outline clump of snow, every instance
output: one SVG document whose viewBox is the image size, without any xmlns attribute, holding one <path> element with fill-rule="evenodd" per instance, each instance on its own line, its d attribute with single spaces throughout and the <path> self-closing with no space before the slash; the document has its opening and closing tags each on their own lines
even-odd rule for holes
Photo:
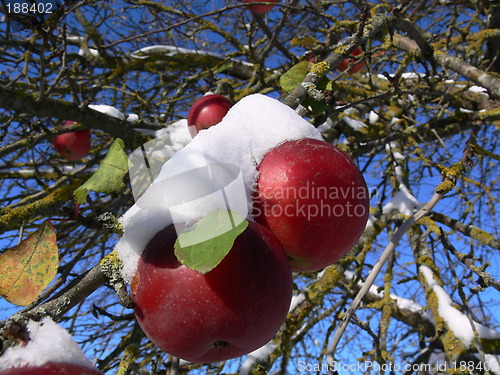
<svg viewBox="0 0 500 375">
<path fill-rule="evenodd" d="M 413 196 L 409 190 L 404 184 L 399 184 L 399 190 L 392 198 L 388 203 L 384 205 L 383 210 L 382 208 L 383 213 L 389 213 L 394 210 L 399 212 L 404 215 L 410 216 L 414 214 L 415 210 L 419 209 L 421 207 L 421 203 Z"/>
<path fill-rule="evenodd" d="M 334 125 L 333 121 L 330 118 L 326 118 L 328 119 L 322 124 L 317 127 L 318 131 L 323 132 L 325 132 L 331 129 Z"/>
<path fill-rule="evenodd" d="M 469 349 L 474 338 L 474 333 L 468 317 L 453 306 L 453 302 L 446 291 L 440 286 L 434 277 L 431 269 L 426 266 L 420 266 L 420 272 L 424 277 L 429 287 L 431 287 L 438 299 L 438 312 L 440 317 L 444 319 L 447 325 L 458 339 L 462 342 L 467 349 Z M 500 333 L 474 321 L 474 326 L 480 338 L 485 339 L 500 339 Z"/>
<path fill-rule="evenodd" d="M 204 197 L 220 198 L 222 190 L 226 190 L 222 203 L 229 201 L 244 218 L 251 218 L 251 195 L 257 179 L 257 167 L 267 152 L 280 144 L 290 140 L 309 138 L 323 140 L 320 132 L 292 109 L 275 99 L 259 94 L 254 94 L 244 98 L 234 105 L 220 123 L 200 132 L 185 146 L 164 163 L 158 175 L 136 202 L 121 218 L 125 234 L 114 247 L 124 264 L 123 273 L 124 279 L 130 282 L 134 276 L 138 261 L 144 248 L 152 237 L 160 230 L 169 225 L 178 222 L 174 218 L 177 214 L 187 223 L 196 219 L 213 210 L 213 205 L 207 203 Z"/>
<path fill-rule="evenodd" d="M 361 121 L 359 120 L 353 119 L 347 116 L 344 116 L 343 119 L 347 124 L 350 127 L 354 130 L 357 131 L 363 128 L 367 127 L 367 125 Z"/>
<path fill-rule="evenodd" d="M 423 206 L 412 194 L 407 186 L 405 185 L 403 177 L 403 171 L 398 162 L 405 159 L 405 157 L 401 152 L 397 151 L 398 147 L 397 143 L 391 142 L 385 146 L 387 152 L 391 153 L 392 157 L 397 181 L 399 182 L 399 189 L 389 202 L 383 207 L 383 213 L 389 213 L 394 210 L 398 211 L 404 215 L 411 216 L 418 209 Z"/>
<path fill-rule="evenodd" d="M 395 300 L 398 307 L 400 309 L 420 314 L 424 319 L 431 320 L 432 318 L 429 312 L 424 310 L 424 307 L 413 300 L 401 297 L 395 294 L 391 293 L 390 295 L 391 299 Z M 369 289 L 369 293 L 382 299 L 384 296 L 384 291 L 380 291 L 380 287 L 373 285 Z M 352 281 L 354 277 L 354 272 L 346 270 L 344 272 L 344 276 L 347 280 Z M 363 285 L 363 281 L 359 280 L 357 284 L 361 288 Z"/>
<path fill-rule="evenodd" d="M 67 36 L 66 39 L 68 43 L 82 43 L 82 45 L 85 41 L 85 38 L 80 36 Z"/>
<path fill-rule="evenodd" d="M 139 120 L 139 116 L 136 114 L 128 114 L 126 115 L 124 114 L 116 108 L 112 106 L 108 105 L 98 105 L 92 104 L 88 106 L 88 107 L 94 110 L 102 113 L 114 118 L 116 118 L 120 120 L 125 120 L 131 123 L 135 123 Z"/>
<path fill-rule="evenodd" d="M 155 132 L 155 136 L 159 138 L 164 136 L 168 136 L 172 144 L 173 149 L 177 151 L 181 149 L 189 143 L 192 139 L 188 126 L 187 119 L 181 119 L 174 122 L 168 126 Z"/>
<path fill-rule="evenodd" d="M 78 55 L 87 58 L 97 58 L 99 57 L 99 53 L 97 49 L 90 48 L 86 45 L 82 45 L 78 52 Z"/>
<path fill-rule="evenodd" d="M 266 344 L 258 349 L 248 354 L 245 360 L 241 366 L 239 370 L 239 375 L 248 375 L 252 368 L 253 364 L 261 362 L 266 361 L 271 353 L 276 349 L 276 345 L 271 341 Z"/>
<path fill-rule="evenodd" d="M 493 374 L 500 375 L 500 362 L 497 357 L 497 356 L 490 354 L 485 354 L 485 362 L 484 367 L 485 369 L 489 369 L 490 374 Z"/>
<path fill-rule="evenodd" d="M 294 311 L 306 298 L 305 294 L 301 292 L 301 293 L 292 295 L 292 298 L 289 309 L 289 313 Z"/>
<path fill-rule="evenodd" d="M 227 56 L 212 52 L 208 51 L 189 49 L 184 48 L 170 45 L 153 45 L 146 47 L 142 48 L 131 53 L 131 57 L 135 59 L 146 59 L 152 56 L 158 56 L 173 57 L 177 55 L 190 56 L 188 55 L 199 56 L 207 56 L 216 58 L 222 60 L 227 60 Z M 253 64 L 235 59 L 230 59 L 230 61 L 240 64 L 252 67 Z"/>
<path fill-rule="evenodd" d="M 138 121 L 139 120 L 139 116 L 136 114 L 129 114 L 127 115 L 126 116 L 126 120 L 129 122 L 134 123 Z"/>
<path fill-rule="evenodd" d="M 372 111 L 370 111 L 369 116 L 369 122 L 370 124 L 374 124 L 378 121 L 380 117 L 376 112 Z"/>
<path fill-rule="evenodd" d="M 3 370 L 14 367 L 20 367 L 28 365 L 35 366 L 40 366 L 49 362 L 77 364 L 86 367 L 95 369 L 95 366 L 85 356 L 81 349 L 68 332 L 49 318 L 46 318 L 39 322 L 30 321 L 27 326 L 30 336 L 30 340 L 26 346 L 18 346 L 7 349 L 0 359 L 0 370 Z"/>
<path fill-rule="evenodd" d="M 391 153 L 396 162 L 396 167 L 400 169 L 396 170 L 397 173 L 397 177 L 400 178 L 402 174 L 402 173 L 401 169 L 397 163 L 398 160 L 403 160 L 406 158 L 405 157 L 401 152 L 397 151 L 399 145 L 395 142 L 391 142 L 385 145 L 385 150 L 389 153 Z"/>
<path fill-rule="evenodd" d="M 468 90 L 475 93 L 480 93 L 487 94 L 487 89 L 486 89 L 483 87 L 474 85 L 470 87 L 469 88 Z"/>
<path fill-rule="evenodd" d="M 366 224 L 365 229 L 373 227 L 373 226 L 378 220 L 374 215 L 370 214 L 369 213 L 368 219 Z"/>
<path fill-rule="evenodd" d="M 427 75 L 425 73 L 409 72 L 404 72 L 406 73 L 402 73 L 401 76 L 404 79 L 412 79 L 423 78 Z"/>
<path fill-rule="evenodd" d="M 92 109 L 105 114 L 111 117 L 113 117 L 121 120 L 125 120 L 125 115 L 120 111 L 114 107 L 109 105 L 91 105 L 87 106 Z"/>
</svg>

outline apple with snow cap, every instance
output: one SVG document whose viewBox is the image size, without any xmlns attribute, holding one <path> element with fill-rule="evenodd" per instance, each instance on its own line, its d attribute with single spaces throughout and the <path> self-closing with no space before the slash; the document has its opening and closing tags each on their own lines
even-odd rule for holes
<svg viewBox="0 0 500 375">
<path fill-rule="evenodd" d="M 312 139 L 301 139 L 283 143 L 267 153 L 258 168 L 259 176 L 255 196 L 254 213 L 256 221 L 272 230 L 282 244 L 291 260 L 292 269 L 298 271 L 316 271 L 334 263 L 346 254 L 358 240 L 365 228 L 369 212 L 369 195 L 365 181 L 360 171 L 353 161 L 338 148 L 326 142 Z"/>
<path fill-rule="evenodd" d="M 188 128 L 193 138 L 200 130 L 208 128 L 219 123 L 224 117 L 232 106 L 233 104 L 228 98 L 222 95 L 214 94 L 208 94 L 195 101 L 188 114 Z"/>
<path fill-rule="evenodd" d="M 292 289 L 292 278 L 289 260 L 275 233 L 251 219 L 253 196 L 259 177 L 258 165 L 262 174 L 267 168 L 263 161 L 272 150 L 289 142 L 298 142 L 303 139 L 314 140 L 323 147 L 328 146 L 318 130 L 289 107 L 275 99 L 259 94 L 253 94 L 239 100 L 217 125 L 200 132 L 184 147 L 163 164 L 156 178 L 121 220 L 125 232 L 114 248 L 123 262 L 122 276 L 131 286 L 131 293 L 136 305 L 135 313 L 139 323 L 152 342 L 165 352 L 192 362 L 214 362 L 247 354 L 264 344 L 276 334 L 288 311 Z M 215 267 L 205 272 L 200 272 L 177 257 L 177 242 L 184 232 L 177 233 L 176 226 L 180 222 L 200 222 L 205 219 L 196 209 L 205 207 L 205 197 L 218 198 L 239 208 L 236 210 L 249 226 L 234 239 L 229 251 Z M 217 163 L 235 166 L 234 181 L 242 181 L 242 193 L 233 195 L 240 183 L 226 181 L 221 185 L 211 180 L 201 184 L 199 179 L 181 184 L 178 177 Z M 196 183 L 207 191 L 199 196 L 186 197 L 187 187 Z M 320 162 L 313 174 L 318 173 L 324 164 L 337 161 L 317 154 Z M 294 156 L 299 159 L 308 156 L 303 152 Z M 346 182 L 353 176 L 346 173 Z M 206 173 L 208 179 L 215 174 Z M 187 202 L 193 206 L 187 210 Z M 239 211 L 242 206 L 247 213 Z M 322 182 L 316 178 L 315 183 Z"/>
<path fill-rule="evenodd" d="M 123 263 L 122 275 L 128 283 L 132 283 L 142 251 L 155 234 L 173 223 L 171 203 L 180 204 L 174 197 L 186 197 L 186 185 L 174 182 L 172 189 L 163 189 L 164 184 L 175 179 L 180 175 L 204 168 L 208 164 L 230 164 L 238 167 L 240 172 L 232 185 L 237 186 L 236 182 L 241 180 L 244 187 L 242 197 L 235 202 L 248 207 L 248 213 L 251 213 L 252 195 L 257 179 L 257 167 L 268 151 L 289 140 L 305 138 L 324 139 L 319 131 L 290 107 L 273 98 L 260 94 L 252 94 L 239 100 L 218 124 L 200 132 L 186 145 L 182 147 L 157 169 L 158 173 L 150 186 L 146 188 L 138 200 L 120 219 L 124 229 L 123 235 L 115 246 L 116 251 Z M 189 221 L 190 210 L 185 210 L 180 208 L 175 211 L 180 215 L 185 216 L 185 221 Z M 132 180 L 138 177 L 130 170 Z M 196 181 L 200 187 L 203 191 L 204 185 Z M 212 191 L 217 196 L 222 196 L 219 192 Z M 241 213 L 243 219 L 248 216 Z M 166 197 L 161 195 L 167 191 Z"/>
<path fill-rule="evenodd" d="M 152 342 L 167 353 L 191 362 L 206 363 L 221 361 L 247 354 L 267 343 L 277 333 L 287 314 L 292 296 L 293 282 L 288 258 L 279 242 L 269 230 L 254 222 L 249 222 L 245 230 L 238 236 L 229 252 L 216 267 L 206 273 L 200 273 L 180 263 L 173 251 L 177 236 L 174 225 L 170 225 L 156 234 L 149 242 L 143 252 L 131 288 L 132 297 L 135 303 L 135 314 L 140 325 Z"/>
<path fill-rule="evenodd" d="M 249 10 L 253 13 L 261 14 L 268 13 L 273 7 L 274 9 L 274 5 L 262 4 L 257 4 L 255 5 L 248 5 L 247 8 Z M 256 3 L 260 1 L 258 0 L 242 0 L 243 3 L 251 4 L 252 3 Z M 267 1 L 266 2 L 272 3 L 276 3 L 279 1 L 277 0 L 271 0 Z"/>
<path fill-rule="evenodd" d="M 86 357 L 78 345 L 67 331 L 49 318 L 44 318 L 41 322 L 29 321 L 27 325 L 27 330 L 29 333 L 29 341 L 24 345 L 15 346 L 7 349 L 0 358 L 0 375 L 103 375 L 97 369 Z"/>
<path fill-rule="evenodd" d="M 53 145 L 59 155 L 68 160 L 73 161 L 79 160 L 88 155 L 91 147 L 90 138 L 92 137 L 89 129 L 80 130 L 61 134 L 59 134 L 53 137 Z M 70 126 L 77 123 L 70 121 L 64 121 L 61 125 L 64 127 Z"/>
<path fill-rule="evenodd" d="M 69 363 L 65 363 L 49 362 L 39 366 L 31 366 L 11 368 L 6 370 L 0 371 L 0 375 L 102 375 L 102 373 L 95 369 L 75 364 Z"/>
</svg>

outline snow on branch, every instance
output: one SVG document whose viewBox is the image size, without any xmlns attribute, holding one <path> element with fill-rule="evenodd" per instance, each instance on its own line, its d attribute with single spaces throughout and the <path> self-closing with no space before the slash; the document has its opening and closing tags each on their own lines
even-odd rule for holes
<svg viewBox="0 0 500 375">
<path fill-rule="evenodd" d="M 437 281 L 434 276 L 433 272 L 427 265 L 421 265 L 418 270 L 424 278 L 429 288 L 431 288 L 437 298 L 437 309 L 439 317 L 443 319 L 447 327 L 453 332 L 454 336 L 460 340 L 466 349 L 473 347 L 474 335 L 475 330 L 478 334 L 480 340 L 494 340 L 496 343 L 495 347 L 500 347 L 500 332 L 491 329 L 477 322 L 473 321 L 474 327 L 470 324 L 469 318 L 463 313 L 458 310 L 449 295 Z"/>
</svg>

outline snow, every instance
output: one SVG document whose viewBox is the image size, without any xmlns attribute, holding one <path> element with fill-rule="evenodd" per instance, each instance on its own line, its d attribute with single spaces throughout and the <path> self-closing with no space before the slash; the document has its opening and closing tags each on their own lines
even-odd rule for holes
<svg viewBox="0 0 500 375">
<path fill-rule="evenodd" d="M 365 228 L 366 229 L 372 227 L 378 220 L 374 215 L 370 214 L 369 215 Z"/>
<path fill-rule="evenodd" d="M 301 292 L 301 293 L 292 296 L 292 298 L 289 309 L 289 313 L 294 311 L 296 307 L 300 305 L 306 298 L 305 294 Z"/>
<path fill-rule="evenodd" d="M 485 362 L 484 366 L 485 370 L 487 370 L 492 374 L 500 375 L 500 362 L 496 355 L 489 354 L 485 354 Z"/>
<path fill-rule="evenodd" d="M 63 362 L 76 364 L 91 368 L 95 368 L 91 362 L 87 359 L 81 349 L 68 332 L 49 318 L 45 318 L 40 322 L 30 321 L 27 326 L 30 334 L 30 341 L 24 346 L 18 346 L 9 348 L 0 358 L 0 370 L 28 365 L 39 366 L 49 362 L 55 362 L 59 363 Z"/>
<path fill-rule="evenodd" d="M 357 131 L 365 127 L 367 127 L 367 125 L 361 121 L 355 119 L 349 118 L 351 117 L 344 116 L 343 119 L 347 124 L 350 127 L 354 130 Z"/>
<path fill-rule="evenodd" d="M 267 360 L 269 355 L 276 349 L 276 345 L 271 341 L 258 349 L 248 354 L 245 360 L 241 366 L 239 371 L 239 375 L 249 375 L 251 370 L 254 363 L 262 362 Z"/>
<path fill-rule="evenodd" d="M 24 168 L 13 171 L 12 169 L 5 164 L 0 164 L 0 173 L 6 173 L 4 174 L 12 173 L 29 176 L 31 175 L 47 173 L 48 174 L 55 173 L 55 168 L 47 166 L 43 166 L 37 169 L 31 168 Z M 58 172 L 61 171 L 65 173 L 69 173 L 73 172 L 78 169 L 72 166 L 66 165 L 64 166 L 58 167 Z"/>
<path fill-rule="evenodd" d="M 123 273 L 124 279 L 131 283 L 141 254 L 148 242 L 158 231 L 171 224 L 176 225 L 176 229 L 191 224 L 205 214 L 218 208 L 227 209 L 238 212 L 242 218 L 250 218 L 251 194 L 257 179 L 257 168 L 264 156 L 269 150 L 286 141 L 305 138 L 323 139 L 320 132 L 292 109 L 275 99 L 259 94 L 254 94 L 244 98 L 234 105 L 220 123 L 200 132 L 184 147 L 171 156 L 162 156 L 166 159 L 153 182 L 130 209 L 120 219 L 124 229 L 124 234 L 115 248 L 124 264 Z M 157 153 L 161 154 L 162 150 L 160 141 Z M 154 150 L 148 150 L 148 155 L 154 155 Z M 137 179 L 132 173 L 131 180 Z"/>
<path fill-rule="evenodd" d="M 68 43 L 83 43 L 85 42 L 85 38 L 80 36 L 72 35 L 74 36 L 67 36 L 66 39 Z"/>
<path fill-rule="evenodd" d="M 372 111 L 370 111 L 369 116 L 369 122 L 370 124 L 374 124 L 378 121 L 380 117 L 376 112 Z"/>
<path fill-rule="evenodd" d="M 471 345 L 474 338 L 474 333 L 468 317 L 453 306 L 454 303 L 446 292 L 437 282 L 434 278 L 432 270 L 428 267 L 424 265 L 420 267 L 420 272 L 424 277 L 429 287 L 431 287 L 438 299 L 438 312 L 440 317 L 444 319 L 447 325 L 457 338 L 461 340 L 465 347 L 468 349 Z M 480 338 L 485 339 L 500 339 L 500 333 L 474 321 L 474 326 Z"/>
<path fill-rule="evenodd" d="M 425 73 L 411 72 L 406 72 L 401 74 L 401 78 L 406 79 L 414 79 L 423 78 L 427 75 Z M 377 74 L 377 78 L 385 80 L 389 80 L 388 79 L 384 74 Z M 394 77 L 397 75 L 393 74 L 389 74 L 390 77 Z"/>
<path fill-rule="evenodd" d="M 138 115 L 136 114 L 128 114 L 130 115 L 126 115 L 126 120 L 129 122 L 134 123 L 138 121 L 139 119 Z"/>
<path fill-rule="evenodd" d="M 137 200 L 151 184 L 158 175 L 164 163 L 174 155 L 178 151 L 186 146 L 192 139 L 186 119 L 181 119 L 160 130 L 148 132 L 148 134 L 155 136 L 156 138 L 148 142 L 131 153 L 129 157 L 129 175 L 135 177 L 131 181 L 134 198 Z M 145 154 L 148 161 L 147 165 L 144 159 Z"/>
<path fill-rule="evenodd" d="M 184 147 L 191 141 L 192 137 L 189 131 L 187 119 L 181 119 L 160 130 L 156 131 L 155 136 L 159 138 L 163 136 L 168 135 L 172 143 L 172 147 L 177 151 Z"/>
<path fill-rule="evenodd" d="M 386 151 L 391 153 L 395 160 L 403 160 L 405 159 L 404 155 L 397 151 L 396 151 L 398 148 L 398 144 L 394 142 L 391 142 L 385 145 L 385 147 Z M 401 176 L 401 171 L 399 171 L 398 178 Z"/>
<path fill-rule="evenodd" d="M 385 204 L 382 210 L 384 214 L 389 213 L 394 210 L 399 212 L 404 215 L 410 216 L 414 214 L 415 210 L 420 209 L 421 205 L 416 198 L 412 195 L 408 189 L 404 184 L 400 184 L 399 189 L 389 202 Z"/>
<path fill-rule="evenodd" d="M 86 58 L 95 58 L 99 57 L 99 53 L 97 49 L 89 48 L 88 46 L 84 45 L 82 45 L 77 54 Z"/>
<path fill-rule="evenodd" d="M 423 78 L 427 75 L 425 73 L 409 72 L 404 72 L 406 73 L 402 73 L 401 76 L 404 79 L 412 79 Z"/>
<path fill-rule="evenodd" d="M 155 45 L 151 46 L 145 47 L 131 53 L 131 57 L 138 59 L 143 59 L 148 58 L 149 55 L 156 55 L 160 54 L 164 56 L 174 56 L 180 54 L 192 54 L 212 56 L 220 58 L 224 58 L 222 55 L 210 52 L 204 51 L 193 50 L 170 45 Z"/>
<path fill-rule="evenodd" d="M 384 205 L 383 209 L 383 213 L 389 213 L 394 210 L 398 211 L 404 215 L 411 216 L 418 209 L 423 206 L 412 194 L 404 182 L 403 175 L 403 171 L 401 167 L 398 163 L 399 160 L 404 160 L 405 156 L 397 150 L 398 146 L 396 143 L 392 142 L 386 145 L 386 151 L 392 154 L 392 158 L 394 159 L 394 167 L 397 180 L 399 183 L 399 189 L 389 202 Z"/>
<path fill-rule="evenodd" d="M 327 118 L 327 120 L 322 124 L 317 127 L 318 131 L 321 132 L 325 132 L 331 129 L 334 125 L 333 121 L 329 118 Z"/>
<path fill-rule="evenodd" d="M 207 51 L 188 49 L 180 47 L 169 45 L 153 45 L 146 47 L 142 48 L 131 53 L 131 57 L 137 59 L 147 59 L 151 55 L 161 55 L 170 57 L 182 54 L 183 55 L 190 55 L 207 56 L 214 57 L 221 60 L 227 60 L 227 56 Z M 229 61 L 237 62 L 237 63 L 249 66 L 253 66 L 253 64 L 235 59 L 230 59 Z"/>
<path fill-rule="evenodd" d="M 483 87 L 474 85 L 474 86 L 469 87 L 469 89 L 468 90 L 472 92 L 477 93 L 487 94 L 487 89 L 486 89 Z"/>
<path fill-rule="evenodd" d="M 88 107 L 94 110 L 102 113 L 114 118 L 116 118 L 120 120 L 125 120 L 132 123 L 138 122 L 139 118 L 137 114 L 128 114 L 126 115 L 114 107 L 109 105 L 102 105 L 92 104 L 88 106 Z"/>
<path fill-rule="evenodd" d="M 421 314 L 423 318 L 430 320 L 432 319 L 431 314 L 427 311 L 425 311 L 423 306 L 410 299 L 404 298 L 391 293 L 390 295 L 391 299 L 395 301 L 399 309 Z M 381 299 L 384 297 L 383 291 L 379 291 L 380 287 L 373 285 L 369 287 L 369 293 L 378 297 Z M 348 280 L 352 280 L 355 274 L 351 271 L 344 271 L 344 276 Z M 363 283 L 362 281 L 358 281 L 358 286 L 362 287 Z"/>
<path fill-rule="evenodd" d="M 115 107 L 107 105 L 89 105 L 88 107 L 92 109 L 105 114 L 111 117 L 113 117 L 121 120 L 125 120 L 125 115 L 117 109 Z"/>
</svg>

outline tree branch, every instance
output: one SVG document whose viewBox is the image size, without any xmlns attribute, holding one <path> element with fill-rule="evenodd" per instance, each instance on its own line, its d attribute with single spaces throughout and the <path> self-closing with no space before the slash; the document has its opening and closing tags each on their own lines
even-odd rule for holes
<svg viewBox="0 0 500 375">
<path fill-rule="evenodd" d="M 100 129 L 110 134 L 114 137 L 123 139 L 126 144 L 133 149 L 148 141 L 145 136 L 133 130 L 130 122 L 114 118 L 85 106 L 82 106 L 59 99 L 46 98 L 41 101 L 35 94 L 10 88 L 0 83 L 0 107 L 5 109 L 40 117 L 54 117 L 63 120 L 69 120 L 85 124 L 89 128 Z M 134 124 L 135 127 L 140 127 L 140 121 Z"/>
</svg>

